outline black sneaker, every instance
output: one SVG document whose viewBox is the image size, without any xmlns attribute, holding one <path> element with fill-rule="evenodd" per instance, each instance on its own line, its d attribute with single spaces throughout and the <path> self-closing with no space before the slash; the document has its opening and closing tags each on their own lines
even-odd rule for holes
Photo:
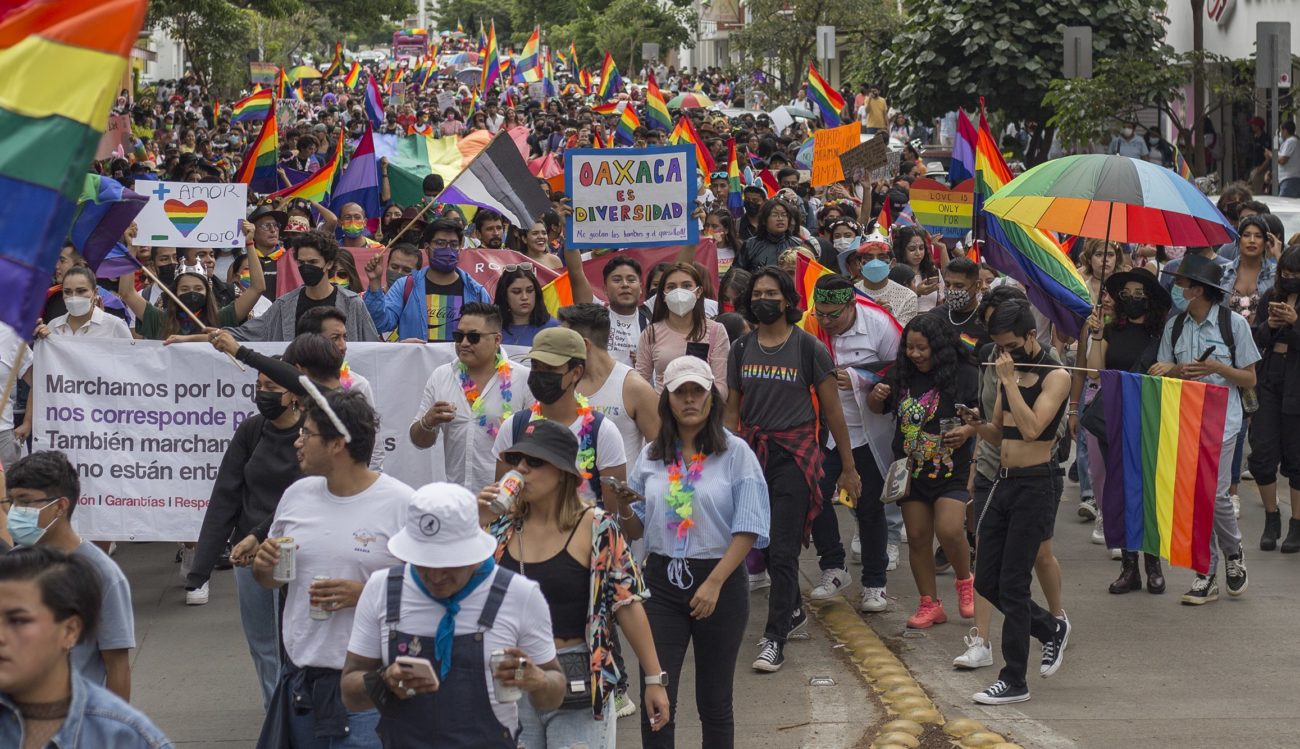
<svg viewBox="0 0 1300 749">
<path fill-rule="evenodd" d="M 1181 603 L 1188 605 L 1199 605 L 1218 600 L 1219 590 L 1214 575 L 1197 575 L 1189 591 L 1182 596 Z"/>
<path fill-rule="evenodd" d="M 951 564 L 941 546 L 935 551 L 935 573 L 942 573 L 951 569 Z"/>
<path fill-rule="evenodd" d="M 807 611 L 800 607 L 792 614 L 792 623 L 791 628 L 787 637 L 791 637 L 805 633 L 808 620 Z"/>
<path fill-rule="evenodd" d="M 1053 638 L 1043 644 L 1042 657 L 1040 667 L 1040 677 L 1047 678 L 1057 673 L 1063 662 L 1063 655 L 1066 648 L 1072 627 L 1067 619 L 1057 619 L 1057 630 Z"/>
<path fill-rule="evenodd" d="M 1067 474 L 1069 480 L 1075 483 L 1079 483 L 1079 471 L 1078 462 L 1076 461 L 1070 465 Z"/>
<path fill-rule="evenodd" d="M 1247 569 L 1244 560 L 1244 549 L 1237 554 L 1226 557 L 1225 572 L 1226 583 L 1229 595 L 1235 597 L 1242 595 L 1248 587 Z"/>
<path fill-rule="evenodd" d="M 783 644 L 769 639 L 764 638 L 760 643 L 760 651 L 752 666 L 755 671 L 772 673 L 780 670 L 784 663 Z"/>
<path fill-rule="evenodd" d="M 1002 680 L 998 680 L 984 690 L 973 695 L 973 701 L 980 704 L 991 705 L 998 705 L 1028 701 L 1030 697 L 1028 686 L 1012 687 Z"/>
</svg>

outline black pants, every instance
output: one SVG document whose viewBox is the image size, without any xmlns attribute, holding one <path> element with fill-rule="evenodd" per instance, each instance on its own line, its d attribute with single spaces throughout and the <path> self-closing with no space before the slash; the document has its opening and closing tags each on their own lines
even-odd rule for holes
<svg viewBox="0 0 1300 749">
<path fill-rule="evenodd" d="M 714 613 L 705 619 L 692 618 L 690 601 L 696 590 L 709 576 L 720 560 L 688 560 L 694 585 L 688 590 L 682 590 L 668 581 L 667 570 L 668 558 L 652 553 L 645 564 L 644 579 L 652 594 L 644 604 L 656 651 L 662 667 L 669 675 L 668 693 L 671 709 L 669 722 L 657 732 L 651 731 L 647 713 L 643 707 L 641 720 L 642 746 L 646 749 L 669 749 L 674 746 L 679 680 L 688 646 L 693 645 L 695 660 L 695 683 L 696 705 L 702 728 L 702 747 L 731 749 L 734 745 L 733 683 L 737 660 L 749 613 L 748 581 L 744 565 L 739 565 L 722 586 Z M 645 704 L 645 671 L 641 670 L 642 705 Z"/>
<path fill-rule="evenodd" d="M 1028 468 L 1008 469 L 1013 475 L 999 478 L 992 490 L 977 528 L 976 590 L 1003 614 L 1002 651 L 1005 664 L 998 678 L 1014 687 L 1025 686 L 1030 635 L 1045 642 L 1055 634 L 1059 621 L 1032 600 L 1030 590 L 1033 567 L 1040 545 L 1048 536 L 1054 520 L 1054 488 L 1048 464 Z"/>
<path fill-rule="evenodd" d="M 869 444 L 853 449 L 854 463 L 862 483 L 861 495 L 854 511 L 862 547 L 862 565 L 861 582 L 864 587 L 886 587 L 888 525 L 880 498 L 883 487 L 883 480 Z M 820 570 L 847 569 L 845 551 L 834 506 L 831 501 L 836 493 L 836 485 L 842 464 L 838 449 L 823 448 L 824 471 L 821 486 L 823 501 L 823 511 L 814 519 L 812 527 L 812 540 L 818 554 Z"/>
<path fill-rule="evenodd" d="M 784 644 L 792 625 L 792 617 L 801 604 L 798 574 L 798 562 L 802 544 L 803 531 L 811 497 L 804 475 L 789 452 L 771 443 L 764 475 L 768 485 L 771 514 L 767 561 L 771 583 L 764 637 Z"/>
<path fill-rule="evenodd" d="M 1263 365 L 1256 390 L 1260 408 L 1251 418 L 1249 433 L 1251 452 L 1248 458 L 1248 465 L 1257 484 L 1267 486 L 1277 483 L 1279 463 L 1283 476 L 1300 488 L 1300 415 L 1283 414 L 1282 410 L 1286 360 L 1290 353 L 1284 355 L 1272 351 Z"/>
</svg>

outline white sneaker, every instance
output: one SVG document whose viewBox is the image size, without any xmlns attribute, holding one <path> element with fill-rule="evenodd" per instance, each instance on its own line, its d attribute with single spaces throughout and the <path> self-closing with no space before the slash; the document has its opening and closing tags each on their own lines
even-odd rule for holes
<svg viewBox="0 0 1300 749">
<path fill-rule="evenodd" d="M 199 605 L 206 605 L 209 601 L 209 585 L 206 581 L 200 588 L 186 591 L 185 599 L 186 605 L 194 606 Z"/>
<path fill-rule="evenodd" d="M 194 546 L 181 546 L 180 576 L 182 581 L 186 581 L 193 566 L 196 550 Z"/>
<path fill-rule="evenodd" d="M 764 588 L 769 588 L 771 584 L 770 576 L 766 570 L 760 573 L 749 575 L 749 589 L 751 593 Z"/>
<path fill-rule="evenodd" d="M 882 587 L 865 587 L 862 591 L 859 608 L 861 612 L 872 613 L 877 613 L 887 611 L 888 602 L 886 596 L 886 588 Z"/>
<path fill-rule="evenodd" d="M 900 553 L 900 548 L 898 544 L 887 544 L 887 571 L 893 571 L 898 568 Z"/>
<path fill-rule="evenodd" d="M 1229 497 L 1233 509 L 1234 519 L 1239 519 L 1240 515 L 1240 508 L 1241 504 L 1239 495 L 1234 494 Z"/>
<path fill-rule="evenodd" d="M 853 562 L 857 563 L 861 563 L 861 540 L 859 534 L 855 533 L 851 543 L 851 554 Z"/>
<path fill-rule="evenodd" d="M 820 584 L 813 588 L 810 592 L 810 598 L 814 600 L 823 600 L 831 598 L 840 593 L 852 581 L 846 569 L 828 569 L 823 571 Z"/>
<path fill-rule="evenodd" d="M 1105 539 L 1102 520 L 1102 516 L 1098 515 L 1094 524 L 1094 528 L 1091 534 L 1091 543 L 1099 545 L 1105 545 Z"/>
<path fill-rule="evenodd" d="M 1110 551 L 1110 555 L 1112 560 L 1121 560 L 1123 556 L 1123 550 L 1118 548 L 1111 548 Z"/>
<path fill-rule="evenodd" d="M 962 669 L 974 669 L 993 665 L 991 646 L 984 638 L 978 635 L 978 628 L 971 627 L 970 634 L 963 638 L 968 649 L 963 654 L 954 659 L 953 663 L 954 667 Z"/>
</svg>

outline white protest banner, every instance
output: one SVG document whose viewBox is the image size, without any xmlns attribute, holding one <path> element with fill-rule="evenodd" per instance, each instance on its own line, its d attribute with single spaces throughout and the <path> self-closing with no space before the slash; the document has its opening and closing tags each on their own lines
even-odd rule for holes
<svg viewBox="0 0 1300 749">
<path fill-rule="evenodd" d="M 698 223 L 691 215 L 695 207 L 698 179 L 694 146 L 686 145 L 649 148 L 581 149 L 566 150 L 564 154 L 565 191 L 570 197 L 573 210 L 566 219 L 566 246 L 573 248 L 626 248 L 694 244 L 698 239 Z"/>
<path fill-rule="evenodd" d="M 239 423 L 257 412 L 252 402 L 256 371 L 241 372 L 206 343 L 163 345 L 158 342 L 50 336 L 35 347 L 33 448 L 62 450 L 78 470 L 82 492 L 73 521 L 79 533 L 95 540 L 139 541 L 196 541 L 221 462 Z M 418 451 L 406 436 L 426 380 L 433 369 L 454 359 L 454 344 L 404 345 L 385 343 L 350 343 L 346 356 L 351 370 L 371 381 L 381 425 L 377 440 L 385 450 L 384 471 L 414 487 L 445 478 L 441 447 Z M 285 343 L 254 343 L 249 346 L 268 355 L 282 352 Z M 525 352 L 525 347 L 506 347 L 508 356 Z"/>
<path fill-rule="evenodd" d="M 144 246 L 189 247 L 218 247 L 243 248 L 244 242 L 241 225 L 247 214 L 247 184 L 168 182 L 149 182 L 150 188 L 142 192 L 150 198 L 136 219 L 138 230 L 136 244 Z"/>
<path fill-rule="evenodd" d="M 438 107 L 437 116 L 433 119 L 435 122 L 443 120 L 448 109 L 458 109 L 457 98 L 454 92 L 442 91 L 437 94 L 437 105 Z"/>
</svg>

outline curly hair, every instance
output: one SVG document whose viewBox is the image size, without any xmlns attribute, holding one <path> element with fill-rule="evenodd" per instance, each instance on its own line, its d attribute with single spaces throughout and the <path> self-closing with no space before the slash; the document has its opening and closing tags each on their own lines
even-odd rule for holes
<svg viewBox="0 0 1300 749">
<path fill-rule="evenodd" d="M 920 373 L 906 353 L 906 342 L 909 334 L 914 331 L 926 338 L 930 346 L 932 366 L 929 373 L 933 378 L 938 389 L 943 393 L 956 393 L 958 388 L 958 369 L 965 356 L 954 328 L 938 314 L 926 312 L 911 319 L 902 332 L 902 342 L 892 374 L 894 392 L 900 394 L 907 389 L 912 379 Z"/>
</svg>

